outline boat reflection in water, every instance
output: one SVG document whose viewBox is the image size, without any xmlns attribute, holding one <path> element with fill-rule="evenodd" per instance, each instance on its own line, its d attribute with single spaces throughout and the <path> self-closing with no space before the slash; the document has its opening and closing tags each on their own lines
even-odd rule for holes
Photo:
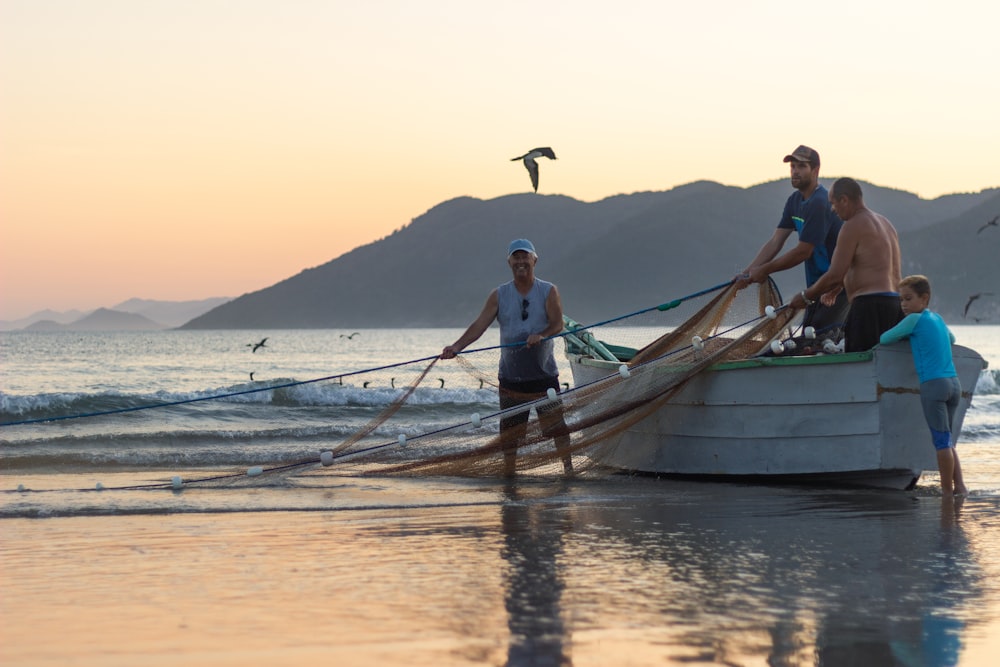
<svg viewBox="0 0 1000 667">
<path fill-rule="evenodd" d="M 572 664 L 576 661 L 615 661 L 628 654 L 630 664 L 660 664 L 692 661 L 711 664 L 828 665 L 955 665 L 982 591 L 982 574 L 962 528 L 961 501 L 883 491 L 773 487 L 619 478 L 593 497 L 589 483 L 558 489 L 508 487 L 502 511 L 505 598 L 510 630 L 508 664 Z"/>
</svg>

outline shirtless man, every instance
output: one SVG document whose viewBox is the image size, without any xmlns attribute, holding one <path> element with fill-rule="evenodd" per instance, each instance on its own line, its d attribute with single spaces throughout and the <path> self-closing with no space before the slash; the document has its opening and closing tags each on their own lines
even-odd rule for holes
<svg viewBox="0 0 1000 667">
<path fill-rule="evenodd" d="M 901 279 L 901 255 L 896 230 L 887 218 L 868 209 L 864 203 L 860 186 L 853 178 L 840 178 L 832 185 L 829 196 L 833 209 L 844 222 L 827 272 L 791 300 L 790 306 L 797 309 L 805 307 L 819 299 L 824 303 L 831 303 L 841 290 L 845 291 L 851 304 L 845 324 L 845 352 L 868 350 L 878 343 L 880 335 L 898 323 L 903 316 L 896 287 Z"/>
</svg>

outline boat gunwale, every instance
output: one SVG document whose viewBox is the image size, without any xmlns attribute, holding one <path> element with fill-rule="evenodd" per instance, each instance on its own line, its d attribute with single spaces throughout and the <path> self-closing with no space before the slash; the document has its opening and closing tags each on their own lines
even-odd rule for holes
<svg viewBox="0 0 1000 667">
<path fill-rule="evenodd" d="M 826 354 L 754 357 L 740 360 L 722 361 L 707 367 L 706 371 L 721 371 L 750 368 L 792 366 L 806 366 L 864 362 L 873 360 L 880 347 L 876 347 L 869 350 L 834 354 Z M 590 357 L 577 352 L 568 352 L 567 356 L 576 357 L 571 359 L 572 363 L 600 368 L 607 368 L 613 371 L 626 362 L 622 361 L 617 362 Z M 980 357 L 983 371 L 988 368 L 988 361 L 974 350 L 954 343 L 952 348 L 969 351 Z M 653 364 L 665 358 L 661 357 L 639 365 Z M 896 343 L 892 345 L 903 345 L 906 343 Z"/>
<path fill-rule="evenodd" d="M 757 357 L 739 360 L 724 361 L 711 365 L 705 371 L 719 371 L 737 369 L 779 366 L 820 365 L 864 362 L 874 359 L 874 350 L 829 355 L 803 355 L 783 357 Z M 595 358 L 580 354 L 570 352 L 573 357 L 572 363 L 590 366 L 597 368 L 607 368 L 613 371 L 626 362 L 622 361 L 617 362 Z M 652 360 L 641 365 L 654 364 L 663 359 Z"/>
</svg>

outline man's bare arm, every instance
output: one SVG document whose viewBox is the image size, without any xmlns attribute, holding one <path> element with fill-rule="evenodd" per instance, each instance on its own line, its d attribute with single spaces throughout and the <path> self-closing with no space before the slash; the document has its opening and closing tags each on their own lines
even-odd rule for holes
<svg viewBox="0 0 1000 667">
<path fill-rule="evenodd" d="M 467 346 L 479 338 L 498 316 L 498 293 L 495 288 L 488 297 L 480 314 L 469 326 L 462 336 L 451 345 L 444 347 L 440 358 L 447 359 L 453 358 Z"/>
<path fill-rule="evenodd" d="M 780 228 L 776 228 L 772 236 L 759 250 L 757 254 L 751 262 L 745 267 L 741 273 L 734 277 L 737 283 L 737 288 L 742 289 L 752 282 L 749 277 L 753 270 L 760 265 L 770 261 L 775 258 L 780 251 L 791 234 L 792 230 Z"/>
<path fill-rule="evenodd" d="M 821 295 L 834 289 L 843 286 L 844 280 L 851 266 L 859 241 L 859 231 L 857 227 L 845 222 L 840 232 L 835 250 L 832 257 L 829 269 L 811 286 L 805 290 L 807 296 L 813 300 L 818 299 Z"/>
<path fill-rule="evenodd" d="M 788 269 L 797 266 L 806 260 L 812 253 L 814 249 L 814 245 L 810 243 L 800 241 L 799 243 L 787 252 L 776 257 L 771 260 L 751 269 L 750 274 L 750 278 L 751 282 L 758 283 L 763 282 L 770 274 Z"/>
</svg>

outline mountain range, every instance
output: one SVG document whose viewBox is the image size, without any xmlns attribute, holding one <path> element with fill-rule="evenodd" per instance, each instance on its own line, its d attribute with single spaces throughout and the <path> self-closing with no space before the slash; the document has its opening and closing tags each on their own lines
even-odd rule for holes
<svg viewBox="0 0 1000 667">
<path fill-rule="evenodd" d="M 536 274 L 559 285 L 566 314 L 586 325 L 647 308 L 724 282 L 742 270 L 773 231 L 791 187 L 785 179 L 742 188 L 702 180 L 664 191 L 618 195 L 590 203 L 559 195 L 517 194 L 486 200 L 463 196 L 441 203 L 388 236 L 255 292 L 233 299 L 225 297 L 179 302 L 134 299 L 89 313 L 44 311 L 18 321 L 0 321 L 0 329 L 79 330 L 350 328 L 461 327 L 477 316 L 490 289 L 511 278 L 504 256 L 511 238 L 531 238 L 540 254 Z M 899 232 L 904 274 L 925 273 L 933 282 L 932 307 L 953 323 L 1000 323 L 1000 227 L 982 225 L 1000 214 L 1000 187 L 925 200 L 909 192 L 862 183 L 867 206 L 891 219 Z M 804 287 L 803 269 L 798 267 L 773 275 L 785 297 Z M 828 188 L 834 179 L 821 179 Z"/>
<path fill-rule="evenodd" d="M 533 241 L 540 255 L 535 275 L 558 284 L 566 314 L 583 323 L 597 322 L 662 303 L 726 281 L 742 270 L 772 233 L 791 188 L 786 179 L 742 189 L 703 180 L 665 191 L 613 196 L 590 204 L 559 195 L 517 194 L 485 200 L 462 196 L 439 204 L 390 235 L 261 290 L 231 300 L 185 323 L 184 329 L 246 329 L 464 326 L 476 318 L 490 289 L 511 278 L 505 254 L 510 239 L 525 237 Z M 934 286 L 932 307 L 953 322 L 1000 322 L 1000 227 L 978 228 L 1000 212 L 1000 188 L 927 200 L 903 191 L 862 183 L 867 206 L 892 220 L 900 234 L 905 273 L 926 273 Z M 804 287 L 804 271 L 797 267 L 773 276 L 786 296 Z M 997 296 L 980 298 L 964 319 L 963 310 L 970 295 L 990 291 Z M 827 188 L 834 179 L 822 179 Z"/>
<path fill-rule="evenodd" d="M 230 300 L 230 297 L 217 297 L 208 299 L 184 301 L 166 301 L 133 298 L 109 308 L 100 308 L 86 313 L 76 310 L 60 312 L 49 310 L 39 312 L 18 320 L 0 321 L 0 330 L 55 331 L 140 331 L 176 328 L 196 317 Z"/>
</svg>

